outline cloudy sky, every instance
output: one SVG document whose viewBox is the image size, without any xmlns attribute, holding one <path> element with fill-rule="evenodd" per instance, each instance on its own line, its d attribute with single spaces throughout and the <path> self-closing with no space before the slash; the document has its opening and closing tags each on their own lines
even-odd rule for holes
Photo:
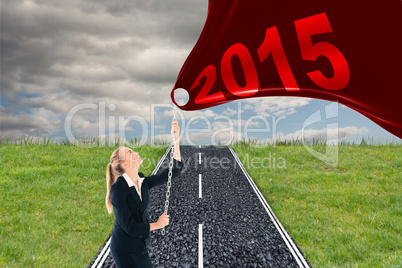
<svg viewBox="0 0 402 268">
<path fill-rule="evenodd" d="M 204 0 L 116 0 L 112 1 L 96 0 L 50 0 L 1 0 L 1 55 L 0 138 L 35 137 L 51 137 L 57 141 L 93 136 L 119 136 L 127 139 L 136 138 L 146 140 L 169 140 L 173 104 L 169 96 L 181 67 L 199 37 L 206 18 L 208 1 Z M 369 137 L 384 142 L 394 140 L 400 140 L 360 114 L 342 105 L 314 99 L 281 97 L 269 98 L 265 97 L 233 102 L 211 108 L 189 112 L 177 110 L 184 144 L 204 144 L 223 143 L 244 138 L 257 138 L 262 142 L 278 138 L 294 139 L 302 137 L 310 140 L 314 137 L 319 139 L 360 141 L 362 137 Z"/>
</svg>

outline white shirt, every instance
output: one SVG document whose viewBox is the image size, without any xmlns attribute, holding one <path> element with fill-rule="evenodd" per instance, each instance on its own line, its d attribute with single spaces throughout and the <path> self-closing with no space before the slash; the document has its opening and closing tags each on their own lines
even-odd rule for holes
<svg viewBox="0 0 402 268">
<path fill-rule="evenodd" d="M 130 178 L 128 174 L 124 173 L 123 176 L 128 184 L 129 188 L 130 187 L 134 186 L 141 200 L 142 200 L 141 193 L 141 186 L 143 182 L 143 180 L 146 178 L 140 177 L 138 178 L 138 182 L 139 188 L 137 188 L 137 187 L 133 182 L 131 178 Z"/>
</svg>

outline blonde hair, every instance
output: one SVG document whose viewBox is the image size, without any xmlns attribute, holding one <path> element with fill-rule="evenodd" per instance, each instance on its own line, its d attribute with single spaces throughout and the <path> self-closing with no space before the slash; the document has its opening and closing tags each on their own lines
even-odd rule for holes
<svg viewBox="0 0 402 268">
<path fill-rule="evenodd" d="M 116 180 L 116 178 L 124 174 L 124 171 L 121 165 L 125 160 L 125 154 L 122 155 L 120 152 L 120 149 L 124 149 L 124 147 L 118 147 L 112 154 L 110 158 L 110 163 L 108 163 L 106 170 L 106 176 L 107 190 L 105 202 L 106 206 L 107 209 L 109 214 L 113 211 L 113 207 L 111 203 L 110 197 L 110 193 L 111 187 Z"/>
</svg>

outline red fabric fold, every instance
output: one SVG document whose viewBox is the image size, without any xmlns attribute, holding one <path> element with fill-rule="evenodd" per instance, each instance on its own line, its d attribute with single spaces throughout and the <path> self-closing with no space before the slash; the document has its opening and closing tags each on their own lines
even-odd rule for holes
<svg viewBox="0 0 402 268">
<path fill-rule="evenodd" d="M 230 101 L 247 98 L 277 96 L 295 96 L 322 99 L 341 103 L 359 112 L 398 137 L 402 138 L 401 88 L 402 40 L 402 1 L 367 1 L 355 0 L 321 1 L 317 0 L 297 1 L 285 0 L 279 1 L 257 0 L 250 1 L 242 0 L 232 1 L 210 0 L 206 22 L 199 39 L 181 69 L 171 95 L 172 101 L 177 105 L 174 99 L 174 89 L 183 87 L 189 94 L 189 102 L 180 108 L 184 110 L 198 110 L 222 104 Z"/>
</svg>

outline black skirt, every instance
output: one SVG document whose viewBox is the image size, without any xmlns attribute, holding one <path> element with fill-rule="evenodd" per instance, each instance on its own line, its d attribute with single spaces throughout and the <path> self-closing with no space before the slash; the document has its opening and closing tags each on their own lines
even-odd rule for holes
<svg viewBox="0 0 402 268">
<path fill-rule="evenodd" d="M 145 248 L 144 251 L 140 252 L 130 253 L 123 253 L 112 251 L 114 250 L 111 251 L 113 259 L 117 267 L 118 268 L 153 268 L 148 252 Z"/>
</svg>

